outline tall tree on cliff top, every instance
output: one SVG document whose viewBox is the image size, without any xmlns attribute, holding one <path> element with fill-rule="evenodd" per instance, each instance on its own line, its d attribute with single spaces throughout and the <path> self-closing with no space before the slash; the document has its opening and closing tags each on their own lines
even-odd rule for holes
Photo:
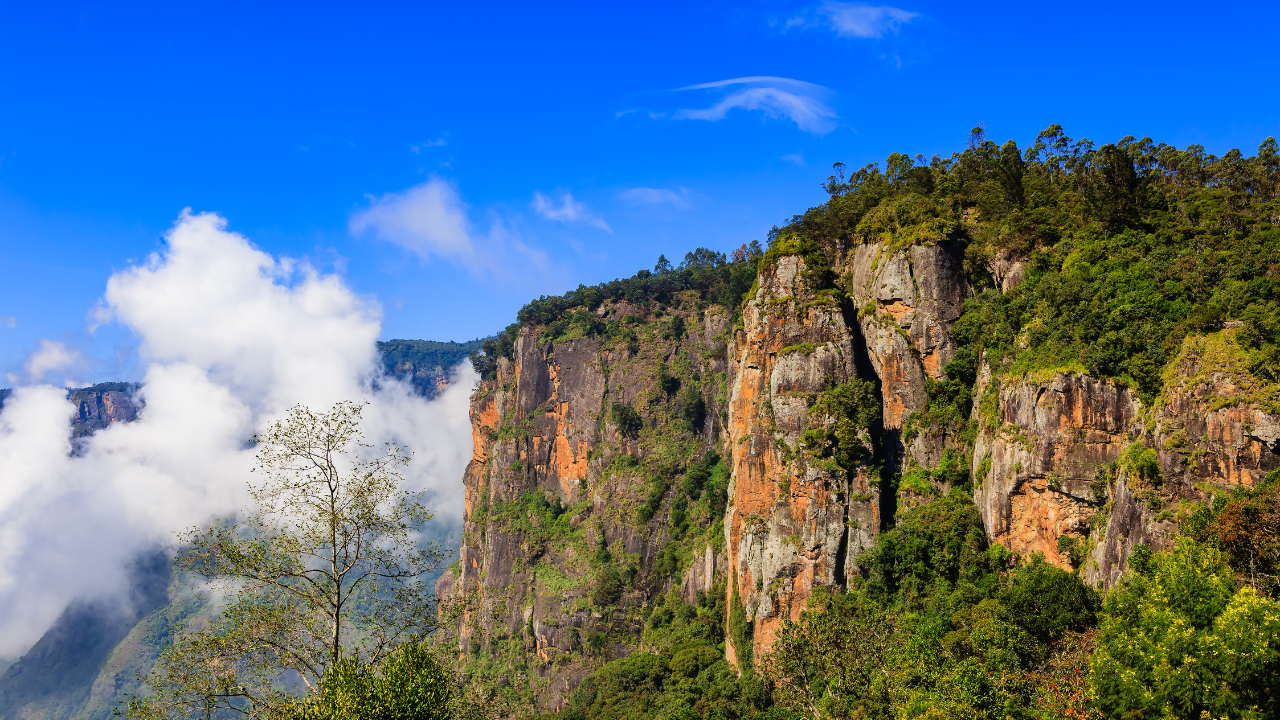
<svg viewBox="0 0 1280 720">
<path fill-rule="evenodd" d="M 359 426 L 363 405 L 342 401 L 325 413 L 298 406 L 257 439 L 257 483 L 249 483 L 253 503 L 240 520 L 188 531 L 181 538 L 174 566 L 206 579 L 224 599 L 212 621 L 179 635 L 162 654 L 148 682 L 153 694 L 133 698 L 127 712 L 132 717 L 169 718 L 234 714 L 268 718 L 288 711 L 300 685 L 313 691 L 328 669 L 342 661 L 375 664 L 409 639 L 435 629 L 435 602 L 425 586 L 424 575 L 439 566 L 441 555 L 436 547 L 418 548 L 415 533 L 430 516 L 419 494 L 400 490 L 410 453 L 392 443 L 379 450 L 364 442 Z"/>
</svg>

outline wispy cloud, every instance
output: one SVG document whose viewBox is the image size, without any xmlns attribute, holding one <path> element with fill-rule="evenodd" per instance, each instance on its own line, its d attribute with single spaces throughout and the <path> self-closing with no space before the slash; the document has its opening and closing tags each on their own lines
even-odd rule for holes
<svg viewBox="0 0 1280 720">
<path fill-rule="evenodd" d="M 0 326 L 6 327 L 11 329 L 16 327 L 17 322 L 17 318 L 14 316 L 0 316 Z"/>
<path fill-rule="evenodd" d="M 420 154 L 425 150 L 435 147 L 442 147 L 448 144 L 442 137 L 437 139 L 420 143 L 409 148 L 412 153 L 416 154 Z"/>
<path fill-rule="evenodd" d="M 725 89 L 738 86 L 742 87 L 729 93 L 711 107 L 700 109 L 683 109 L 674 114 L 674 118 L 713 121 L 723 120 L 734 109 L 763 112 L 766 117 L 790 119 L 802 130 L 820 136 L 835 129 L 837 114 L 819 98 L 828 93 L 829 89 L 811 83 L 787 78 L 764 76 L 752 76 L 711 82 L 679 88 L 680 91 Z"/>
<path fill-rule="evenodd" d="M 398 193 L 388 193 L 378 197 L 369 196 L 369 207 L 354 214 L 348 227 L 354 235 L 371 233 L 379 239 L 397 245 L 426 259 L 439 258 L 461 264 L 475 276 L 503 280 L 519 276 L 516 267 L 526 270 L 531 266 L 543 271 L 547 270 L 548 260 L 544 252 L 527 244 L 496 217 L 487 233 L 476 232 L 469 219 L 467 208 L 455 187 L 443 178 L 434 178 Z"/>
<path fill-rule="evenodd" d="M 593 226 L 611 233 L 611 228 L 604 220 L 590 212 L 583 203 L 575 201 L 568 192 L 562 196 L 559 206 L 540 192 L 535 192 L 530 206 L 538 215 L 550 220 L 566 223 L 581 223 Z"/>
<path fill-rule="evenodd" d="M 780 159 L 782 160 L 802 167 L 806 165 L 803 155 L 804 154 L 798 153 L 782 155 Z"/>
<path fill-rule="evenodd" d="M 686 209 L 690 207 L 690 199 L 691 191 L 687 188 L 680 186 L 679 191 L 663 188 L 635 187 L 623 191 L 617 196 L 621 200 L 635 204 L 653 205 L 669 204 L 679 209 Z"/>
<path fill-rule="evenodd" d="M 39 348 L 31 354 L 24 367 L 29 381 L 36 383 L 45 381 L 47 375 L 55 371 L 72 368 L 81 369 L 87 365 L 87 359 L 78 351 L 67 347 L 63 342 L 41 339 Z"/>
<path fill-rule="evenodd" d="M 838 36 L 866 39 L 878 39 L 891 32 L 897 34 L 901 25 L 908 24 L 921 14 L 890 6 L 877 6 L 860 3 L 832 2 L 828 1 L 808 10 L 805 14 L 786 21 L 785 27 L 810 27 L 820 24 L 830 27 Z"/>
</svg>

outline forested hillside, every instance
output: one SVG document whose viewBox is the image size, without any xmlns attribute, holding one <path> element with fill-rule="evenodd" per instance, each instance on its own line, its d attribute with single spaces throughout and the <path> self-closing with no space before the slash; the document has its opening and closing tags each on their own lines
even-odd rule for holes
<svg viewBox="0 0 1280 720">
<path fill-rule="evenodd" d="M 410 382 L 419 394 L 431 400 L 450 380 L 450 374 L 457 365 L 466 359 L 471 352 L 481 347 L 481 340 L 475 340 L 464 343 L 398 339 L 377 342 L 386 375 Z"/>
<path fill-rule="evenodd" d="M 1277 717 L 1280 697 L 1280 470 L 1280 155 L 1269 137 L 1250 158 L 1127 138 L 1098 147 L 1052 126 L 1027 147 L 989 142 L 976 128 L 963 152 L 929 159 L 898 154 L 850 173 L 840 164 L 825 186 L 831 198 L 727 258 L 703 249 L 633 277 L 531 302 L 511 326 L 472 357 L 485 381 L 472 403 L 479 447 L 468 476 L 468 519 L 461 564 L 441 591 L 484 610 L 458 625 L 459 668 L 504 698 L 515 715 L 555 710 L 559 717 Z M 704 498 L 724 486 L 723 519 Z M 695 441 L 671 444 L 673 431 Z"/>
</svg>

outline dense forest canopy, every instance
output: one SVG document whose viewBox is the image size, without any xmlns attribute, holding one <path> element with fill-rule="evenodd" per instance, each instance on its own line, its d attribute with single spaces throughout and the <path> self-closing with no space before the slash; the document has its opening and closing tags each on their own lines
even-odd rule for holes
<svg viewBox="0 0 1280 720">
<path fill-rule="evenodd" d="M 755 281 L 757 263 L 764 252 L 756 240 L 733 251 L 731 257 L 702 247 L 688 253 L 680 264 L 673 267 L 664 256 L 660 256 L 653 271 L 641 270 L 630 278 L 618 279 L 592 286 L 581 286 L 561 296 L 543 296 L 523 306 L 517 314 L 517 321 L 493 338 L 485 340 L 480 351 L 472 353 L 473 366 L 482 377 L 492 377 L 499 357 L 514 358 L 516 339 L 521 326 L 546 326 L 544 337 L 556 338 L 603 335 L 613 338 L 626 335 L 627 330 L 618 319 L 599 319 L 593 314 L 602 303 L 626 303 L 640 308 L 652 302 L 661 307 L 669 305 L 683 293 L 695 291 L 699 309 L 714 304 L 734 309 L 740 306 Z"/>
<path fill-rule="evenodd" d="M 1088 140 L 1073 141 L 1055 124 L 1023 151 L 1011 140 L 999 147 L 975 127 L 966 149 L 947 158 L 890 154 L 884 173 L 873 163 L 846 176 L 840 164 L 826 185 L 831 198 L 771 233 L 771 241 L 792 235 L 818 242 L 833 258 L 845 242 L 889 241 L 904 244 L 954 239 L 965 247 L 965 269 L 975 293 L 954 333 L 973 351 L 983 350 L 995 366 L 1015 371 L 1045 368 L 1076 369 L 1129 382 L 1148 400 L 1160 391 L 1162 370 L 1187 334 L 1220 328 L 1224 320 L 1239 321 L 1251 373 L 1275 383 L 1280 361 L 1280 153 L 1273 138 L 1266 139 L 1252 158 L 1234 149 L 1219 158 L 1194 145 L 1183 150 L 1130 137 L 1097 148 Z M 1022 281 L 1002 293 L 990 268 L 1025 260 Z"/>
</svg>

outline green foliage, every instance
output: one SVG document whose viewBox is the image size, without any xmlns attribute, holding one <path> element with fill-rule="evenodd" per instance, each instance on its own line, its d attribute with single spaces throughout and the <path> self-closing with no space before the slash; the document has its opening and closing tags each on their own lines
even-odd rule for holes
<svg viewBox="0 0 1280 720">
<path fill-rule="evenodd" d="M 1238 581 L 1273 597 L 1280 595 L 1280 470 L 1270 472 L 1255 488 L 1238 487 L 1224 498 L 1219 498 L 1210 506 L 1200 506 L 1183 525 L 1183 532 L 1198 540 L 1212 544 L 1224 551 Z"/>
<path fill-rule="evenodd" d="M 808 451 L 819 457 L 831 459 L 848 473 L 856 472 L 856 466 L 871 461 L 873 449 L 869 444 L 868 430 L 879 423 L 881 406 L 873 383 L 855 378 L 821 392 L 810 409 L 811 427 L 802 434 L 802 440 Z"/>
<path fill-rule="evenodd" d="M 475 371 L 481 378 L 486 380 L 495 378 L 499 358 L 514 359 L 516 341 L 519 335 L 520 323 L 516 323 L 509 326 L 492 338 L 483 340 L 480 349 L 471 351 L 469 357 Z"/>
<path fill-rule="evenodd" d="M 875 547 L 863 553 L 856 561 L 866 579 L 864 587 L 870 597 L 882 602 L 893 601 L 914 605 L 934 591 L 935 587 L 953 588 L 961 581 L 978 586 L 994 583 L 993 573 L 999 569 L 996 556 L 988 552 L 986 536 L 980 513 L 966 493 L 957 489 L 936 501 L 910 509 L 902 515 L 897 527 L 881 535 Z"/>
<path fill-rule="evenodd" d="M 752 676 L 742 677 L 724 660 L 725 585 L 721 583 L 708 593 L 698 592 L 695 604 L 684 603 L 676 592 L 657 596 L 655 605 L 649 615 L 638 651 L 625 658 L 609 662 L 583 681 L 569 699 L 570 707 L 558 715 L 562 719 L 685 718 L 751 718 L 768 717 L 769 693 L 763 682 Z"/>
<path fill-rule="evenodd" d="M 626 438 L 637 438 L 643 426 L 643 421 L 639 413 L 629 404 L 616 401 L 612 403 L 611 412 L 612 419 L 622 436 Z"/>
<path fill-rule="evenodd" d="M 1048 645 L 1060 639 L 1068 632 L 1085 630 L 1093 625 L 1100 602 L 1095 591 L 1084 584 L 1078 575 L 1064 571 L 1047 563 L 1042 556 L 1037 554 L 1016 569 L 1007 588 L 1000 595 L 1000 600 L 1009 610 L 1016 623 L 1043 645 Z"/>
<path fill-rule="evenodd" d="M 743 246 L 730 257 L 701 247 L 691 252 L 677 268 L 655 272 L 640 270 L 633 278 L 615 280 L 594 286 L 582 286 L 561 296 L 543 296 L 523 306 L 517 314 L 518 324 L 551 326 L 581 309 L 593 313 L 603 302 L 626 302 L 634 306 L 643 306 L 653 301 L 663 308 L 672 305 L 680 294 L 692 291 L 697 294 L 699 302 L 737 308 L 754 281 L 760 253 L 759 245 L 753 241 L 752 246 Z M 679 339 L 684 333 L 684 322 L 682 318 L 677 322 L 674 318 L 666 329 L 667 337 Z"/>
<path fill-rule="evenodd" d="M 966 492 L 954 492 L 905 513 L 896 529 L 882 535 L 876 547 L 856 560 L 865 578 L 842 594 L 816 590 L 798 621 L 783 624 L 765 664 L 778 706 L 807 718 L 1012 718 L 1061 717 L 1049 711 L 1088 709 L 1078 688 L 1087 656 L 1074 632 L 1091 626 L 1098 599 L 1076 576 L 1053 567 L 1037 557 L 1007 573 L 1009 558 L 1001 545 L 986 547 L 980 519 Z M 1076 677 L 1074 692 L 1058 691 Z"/>
<path fill-rule="evenodd" d="M 706 404 L 699 389 L 691 383 L 681 392 L 681 418 L 690 432 L 700 433 L 707 414 Z"/>
<path fill-rule="evenodd" d="M 606 565 L 597 572 L 594 589 L 591 596 L 591 600 L 596 606 L 601 607 L 613 605 L 620 599 L 625 588 L 623 578 L 616 568 L 611 565 Z"/>
<path fill-rule="evenodd" d="M 673 395 L 679 390 L 681 383 L 679 378 L 673 376 L 665 362 L 660 362 L 657 367 L 655 373 L 656 384 L 660 391 L 667 395 Z"/>
<path fill-rule="evenodd" d="M 1127 474 L 1130 479 L 1140 484 L 1157 486 L 1163 484 L 1163 478 L 1160 468 L 1158 458 L 1154 450 L 1136 443 L 1131 445 L 1123 452 L 1119 461 L 1119 465 Z"/>
<path fill-rule="evenodd" d="M 1276 383 L 1280 361 L 1280 281 L 1272 270 L 1280 261 L 1280 231 L 1273 222 L 1280 193 L 1280 166 L 1275 139 L 1268 138 L 1251 158 L 1235 149 L 1217 158 L 1195 144 L 1183 150 L 1130 137 L 1099 147 L 1087 140 L 1073 141 L 1053 124 L 1022 153 L 1012 140 L 999 147 L 978 130 L 964 151 L 926 163 L 894 152 L 882 171 L 873 163 L 845 177 L 842 163 L 825 186 L 831 198 L 771 232 L 772 244 L 788 252 L 817 256 L 815 246 L 833 258 L 847 238 L 888 244 L 886 251 L 909 244 L 957 240 L 965 249 L 965 267 L 977 292 L 952 332 L 963 345 L 983 350 L 997 371 L 1072 368 L 1132 383 L 1149 403 L 1163 384 L 1160 372 L 1186 335 L 1217 330 L 1225 319 L 1241 320 L 1248 330 L 1249 371 L 1261 380 Z M 1021 283 L 1005 293 L 993 287 L 989 260 L 999 252 L 1027 262 Z"/>
<path fill-rule="evenodd" d="M 1274 718 L 1280 716 L 1280 605 L 1248 586 L 1235 590 L 1225 556 L 1218 550 L 1183 537 L 1169 551 L 1156 555 L 1149 574 L 1130 574 L 1106 599 L 1099 628 L 1098 647 L 1092 659 L 1090 680 L 1100 709 L 1109 717 L 1228 718 Z"/>
<path fill-rule="evenodd" d="M 579 532 L 571 526 L 569 509 L 557 495 L 548 500 L 545 491 L 531 490 L 510 501 L 494 500 L 488 509 L 487 519 L 505 532 L 519 534 L 525 542 L 537 547 L 556 546 Z"/>
<path fill-rule="evenodd" d="M 344 658 L 328 669 L 320 682 L 318 692 L 297 703 L 283 714 L 289 720 L 446 720 L 453 717 L 451 678 L 424 643 L 410 642 L 400 647 L 375 667 L 352 657 Z"/>
<path fill-rule="evenodd" d="M 895 631 L 895 618 L 886 616 L 880 608 L 855 594 L 833 594 L 819 587 L 810 598 L 799 622 L 784 620 L 765 662 L 764 674 L 773 686 L 775 699 L 782 706 L 796 710 L 806 717 L 837 718 L 892 717 L 893 700 L 899 693 L 891 670 L 898 641 Z"/>
<path fill-rule="evenodd" d="M 1063 535 L 1058 538 L 1056 545 L 1058 552 L 1069 560 L 1073 568 L 1078 568 L 1083 562 L 1087 554 L 1087 543 L 1078 537 L 1069 535 Z"/>
<path fill-rule="evenodd" d="M 800 274 L 810 289 L 815 291 L 831 288 L 836 276 L 831 268 L 827 253 L 822 244 L 804 233 L 792 230 L 779 231 L 775 228 L 770 234 L 768 248 L 760 261 L 759 268 L 773 268 L 780 257 L 798 255 L 804 260 L 804 267 Z"/>
</svg>

